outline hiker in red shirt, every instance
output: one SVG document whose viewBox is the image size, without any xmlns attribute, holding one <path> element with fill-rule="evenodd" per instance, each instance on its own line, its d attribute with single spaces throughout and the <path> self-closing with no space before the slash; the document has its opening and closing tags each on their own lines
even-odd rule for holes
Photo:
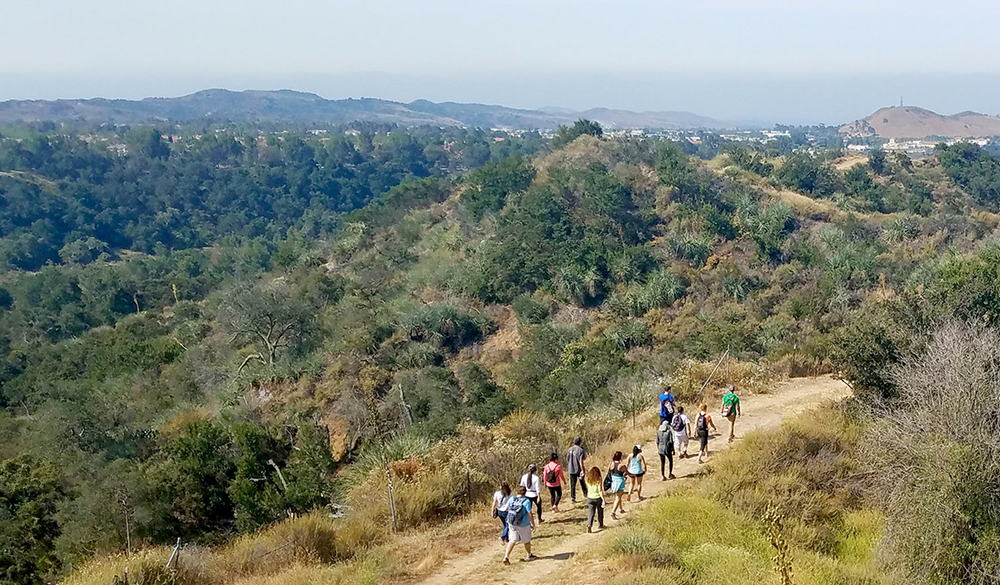
<svg viewBox="0 0 1000 585">
<path fill-rule="evenodd" d="M 558 462 L 558 457 L 557 453 L 551 453 L 549 461 L 543 469 L 542 477 L 544 482 L 550 493 L 551 505 L 552 512 L 558 512 L 558 505 L 561 499 L 562 493 L 562 486 L 567 482 L 562 467 Z"/>
</svg>

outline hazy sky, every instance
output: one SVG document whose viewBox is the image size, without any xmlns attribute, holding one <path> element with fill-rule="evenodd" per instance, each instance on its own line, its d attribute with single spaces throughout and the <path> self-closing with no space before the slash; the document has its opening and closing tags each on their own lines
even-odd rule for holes
<svg viewBox="0 0 1000 585">
<path fill-rule="evenodd" d="M 334 98 L 367 96 L 401 100 L 474 101 L 522 107 L 558 106 L 579 109 L 600 106 L 645 110 L 687 110 L 719 118 L 834 123 L 860 117 L 900 99 L 947 113 L 968 109 L 1000 114 L 1000 45 L 996 28 L 1000 18 L 1000 3 L 972 0 L 769 0 L 423 0 L 358 0 L 351 2 L 312 0 L 8 0 L 3 8 L 4 34 L 0 36 L 0 99 L 175 96 L 209 87 L 272 89 L 288 87 Z"/>
</svg>

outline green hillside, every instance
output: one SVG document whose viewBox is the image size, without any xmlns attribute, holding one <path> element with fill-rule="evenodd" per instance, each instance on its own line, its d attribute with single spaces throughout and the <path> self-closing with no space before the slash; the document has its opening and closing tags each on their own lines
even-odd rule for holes
<svg viewBox="0 0 1000 585">
<path fill-rule="evenodd" d="M 629 438 L 632 404 L 650 403 L 665 380 L 690 400 L 714 361 L 727 352 L 736 359 L 730 375 L 742 389 L 762 390 L 780 377 L 837 373 L 856 389 L 847 422 L 886 437 L 886 451 L 852 456 L 874 490 L 861 508 L 882 511 L 887 521 L 879 558 L 911 579 L 956 583 L 1000 571 L 995 551 L 1000 515 L 992 455 L 1000 445 L 989 431 L 997 392 L 994 324 L 1000 316 L 999 160 L 973 145 L 943 147 L 926 161 L 877 154 L 846 169 L 838 150 L 724 144 L 712 161 L 693 158 L 691 145 L 649 138 L 606 138 L 591 124 L 560 131 L 558 149 L 535 134 L 495 136 L 480 131 L 376 128 L 355 132 L 260 131 L 231 127 L 168 140 L 149 130 L 98 132 L 89 139 L 36 132 L 0 140 L 0 501 L 0 584 L 53 582 L 83 566 L 75 582 L 109 583 L 118 570 L 87 558 L 176 542 L 218 547 L 220 567 L 236 567 L 242 548 L 312 521 L 326 544 L 301 557 L 278 555 L 287 566 L 319 562 L 332 583 L 354 579 L 338 571 L 393 566 L 406 578 L 407 559 L 375 559 L 370 547 L 390 540 L 393 520 L 382 500 L 387 472 L 394 478 L 397 532 L 454 527 L 524 466 L 581 434 L 596 448 Z M 251 582 L 257 568 L 223 578 L 187 576 L 189 583 Z M 943 488 L 940 514 L 909 514 Z M 956 411 L 939 434 L 927 406 Z M 345 503 L 351 510 L 326 533 L 326 513 Z M 928 561 L 921 533 L 936 535 L 942 551 Z M 938 451 L 950 453 L 948 466 L 934 465 Z M 163 549 L 147 548 L 152 568 Z M 801 488 L 829 493 L 819 480 Z"/>
</svg>

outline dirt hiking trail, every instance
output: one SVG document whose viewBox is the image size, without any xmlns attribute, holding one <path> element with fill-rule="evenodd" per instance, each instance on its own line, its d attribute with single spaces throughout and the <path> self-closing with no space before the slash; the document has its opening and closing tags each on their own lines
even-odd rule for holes
<svg viewBox="0 0 1000 585">
<path fill-rule="evenodd" d="M 443 562 L 430 573 L 410 582 L 422 585 L 448 585 L 468 583 L 479 585 L 523 585 L 547 583 L 555 580 L 573 565 L 569 561 L 585 552 L 597 550 L 622 521 L 610 519 L 610 500 L 605 511 L 606 530 L 590 534 L 586 531 L 586 500 L 579 498 L 575 506 L 569 503 L 569 487 L 565 486 L 561 513 L 550 513 L 547 491 L 543 496 L 543 523 L 539 525 L 532 538 L 532 552 L 540 558 L 523 563 L 524 547 L 518 544 L 514 549 L 509 567 L 502 564 L 503 548 L 498 538 L 490 538 L 471 552 Z M 813 378 L 798 378 L 779 384 L 768 394 L 741 396 L 742 416 L 736 421 L 736 444 L 748 431 L 777 427 L 784 420 L 823 404 L 840 400 L 849 396 L 850 390 L 844 383 L 827 376 Z M 637 513 L 657 498 L 693 482 L 705 466 L 697 464 L 698 439 L 692 438 L 688 453 L 695 455 L 686 459 L 674 458 L 674 472 L 677 480 L 661 481 L 654 429 L 651 425 L 647 434 L 652 438 L 642 446 L 648 468 L 643 485 L 643 501 L 625 502 L 626 518 Z M 728 448 L 729 422 L 718 414 L 719 406 L 716 399 L 708 408 L 718 428 L 709 441 L 709 454 Z M 591 461 L 587 464 L 600 466 L 604 471 L 610 461 Z M 685 405 L 693 424 L 696 406 Z M 629 445 L 618 447 L 624 452 Z"/>
</svg>

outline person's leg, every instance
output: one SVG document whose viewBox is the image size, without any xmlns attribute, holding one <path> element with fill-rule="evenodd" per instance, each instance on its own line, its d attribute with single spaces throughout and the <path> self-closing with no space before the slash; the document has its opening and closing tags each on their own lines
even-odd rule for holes
<svg viewBox="0 0 1000 585">
<path fill-rule="evenodd" d="M 669 464 L 668 471 L 668 479 L 674 479 L 675 477 L 673 473 L 674 460 L 673 455 L 673 451 L 668 451 L 667 456 Z"/>
<path fill-rule="evenodd" d="M 541 499 L 539 494 L 532 499 L 534 506 L 536 509 L 539 523 L 543 522 L 542 518 Z"/>
<path fill-rule="evenodd" d="M 502 513 L 499 519 L 500 519 L 502 525 L 501 538 L 502 542 L 507 543 L 509 539 L 508 534 L 509 528 L 504 516 Z"/>
<path fill-rule="evenodd" d="M 562 486 L 560 485 L 555 487 L 555 507 L 558 509 L 559 504 L 561 503 L 562 493 Z"/>
<path fill-rule="evenodd" d="M 576 492 L 577 482 L 579 478 L 579 474 L 570 474 L 571 501 L 571 503 L 576 503 Z"/>
<path fill-rule="evenodd" d="M 600 529 L 604 529 L 604 503 L 603 498 L 598 500 L 597 499 L 596 507 L 597 509 L 598 525 Z"/>
<path fill-rule="evenodd" d="M 642 486 L 643 476 L 637 476 L 636 478 L 637 490 L 637 497 L 641 502 L 642 498 L 641 494 Z"/>
<path fill-rule="evenodd" d="M 596 502 L 595 504 L 594 500 L 588 499 L 587 525 L 587 531 L 591 532 L 592 527 L 595 514 Z"/>
<path fill-rule="evenodd" d="M 524 543 L 525 550 L 527 554 L 526 555 L 526 560 L 530 560 L 533 556 L 531 552 L 531 542 L 529 541 Z"/>
<path fill-rule="evenodd" d="M 661 469 L 661 477 L 666 480 L 665 467 L 666 461 L 666 456 L 663 454 L 659 454 L 660 465 Z"/>
<path fill-rule="evenodd" d="M 505 550 L 504 563 L 509 563 L 509 558 L 517 542 L 516 538 L 510 538 L 508 542 Z M 510 531 L 512 535 L 514 531 Z"/>
<path fill-rule="evenodd" d="M 728 418 L 730 423 L 730 427 L 729 442 L 733 441 L 735 437 L 735 428 L 736 416 L 731 414 Z"/>
<path fill-rule="evenodd" d="M 555 488 L 547 486 L 550 494 L 550 508 L 552 512 L 556 512 L 556 506 L 557 504 L 555 494 Z"/>
</svg>

